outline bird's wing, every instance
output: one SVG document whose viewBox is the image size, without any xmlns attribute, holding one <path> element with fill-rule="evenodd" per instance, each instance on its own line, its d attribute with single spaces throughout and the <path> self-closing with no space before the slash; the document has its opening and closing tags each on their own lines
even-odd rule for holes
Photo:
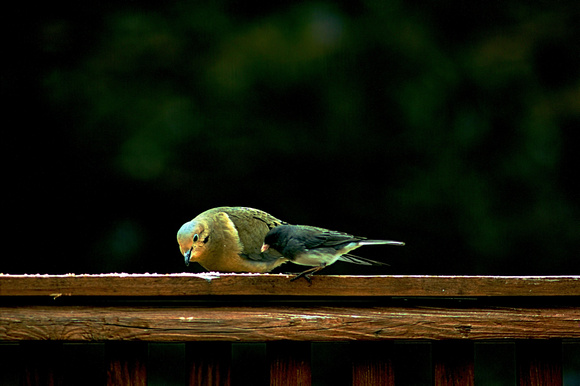
<svg viewBox="0 0 580 386">
<path fill-rule="evenodd" d="M 340 232 L 314 228 L 305 230 L 309 234 L 305 236 L 304 241 L 305 247 L 310 249 L 313 248 L 336 247 L 345 244 L 353 242 L 357 242 L 362 239 L 349 234 Z"/>
<path fill-rule="evenodd" d="M 287 223 L 263 211 L 256 209 L 244 207 L 230 207 L 220 209 L 227 214 L 235 225 L 237 229 L 240 241 L 242 245 L 242 256 L 252 260 L 263 261 L 269 261 L 281 258 L 281 255 L 277 251 L 271 250 L 264 253 L 260 251 L 262 245 L 265 237 L 269 230 L 279 225 Z"/>
</svg>

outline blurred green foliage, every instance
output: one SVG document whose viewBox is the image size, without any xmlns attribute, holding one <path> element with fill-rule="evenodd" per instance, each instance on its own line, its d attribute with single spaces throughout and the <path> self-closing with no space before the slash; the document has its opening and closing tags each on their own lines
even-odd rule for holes
<svg viewBox="0 0 580 386">
<path fill-rule="evenodd" d="M 55 254 L 48 260 L 7 262 L 2 272 L 90 272 L 127 271 L 172 272 L 184 270 L 174 237 L 179 225 L 210 207 L 225 205 L 254 206 L 290 222 L 315 225 L 378 238 L 404 240 L 408 246 L 402 249 L 369 248 L 360 254 L 388 261 L 392 266 L 381 272 L 338 264 L 327 273 L 579 274 L 580 265 L 576 256 L 580 235 L 575 139 L 580 120 L 580 27 L 576 2 L 535 3 L 505 2 L 390 2 L 286 2 L 263 5 L 226 1 L 203 3 L 189 1 L 93 3 L 50 9 L 19 29 L 33 32 L 13 46 L 34 56 L 34 63 L 16 56 L 4 75 L 3 94 L 22 93 L 27 125 L 40 132 L 29 139 L 30 129 L 16 133 L 14 149 L 27 149 L 14 157 L 25 172 L 13 172 L 14 202 L 27 202 L 14 227 L 25 246 L 31 239 L 21 234 L 31 218 L 39 219 L 43 251 Z M 41 190 L 38 196 L 28 190 L 29 179 Z"/>
</svg>

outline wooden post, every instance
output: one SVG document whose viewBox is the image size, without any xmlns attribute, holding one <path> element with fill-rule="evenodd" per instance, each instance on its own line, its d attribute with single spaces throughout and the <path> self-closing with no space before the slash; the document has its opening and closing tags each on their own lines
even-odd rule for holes
<svg viewBox="0 0 580 386">
<path fill-rule="evenodd" d="M 374 385 L 395 386 L 395 376 L 393 368 L 393 359 L 392 355 L 394 346 L 392 342 L 353 342 L 351 345 L 351 354 L 353 369 L 352 385 Z"/>
<path fill-rule="evenodd" d="M 307 386 L 311 385 L 310 347 L 310 343 L 306 342 L 272 342 L 267 345 L 267 351 L 270 362 L 270 385 L 274 386 L 291 385 L 298 385 Z"/>
<path fill-rule="evenodd" d="M 474 356 L 473 343 L 466 341 L 442 341 L 433 343 L 433 349 L 432 353 L 434 372 L 434 382 L 435 386 L 474 386 Z"/>
<path fill-rule="evenodd" d="M 562 369 L 562 354 L 560 341 L 549 341 L 530 340 L 526 341 L 519 341 L 516 345 L 516 357 L 518 380 L 519 386 L 560 386 L 563 384 Z"/>
<path fill-rule="evenodd" d="M 227 386 L 231 384 L 231 343 L 227 342 L 196 342 L 186 344 L 186 363 L 190 370 L 188 386 L 212 385 Z"/>
<path fill-rule="evenodd" d="M 146 367 L 147 359 L 147 343 L 137 342 L 108 342 L 105 349 L 106 361 L 108 363 L 107 374 L 107 385 L 112 386 L 122 385 L 129 386 L 147 386 L 147 371 Z"/>
</svg>

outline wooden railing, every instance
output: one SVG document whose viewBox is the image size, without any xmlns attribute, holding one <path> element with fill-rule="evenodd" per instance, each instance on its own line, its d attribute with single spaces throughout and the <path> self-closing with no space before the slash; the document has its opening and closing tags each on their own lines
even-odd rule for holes
<svg viewBox="0 0 580 386">
<path fill-rule="evenodd" d="M 474 353 L 486 351 L 485 344 L 498 345 L 509 354 L 496 356 L 498 362 L 519 385 L 563 385 L 562 344 L 575 344 L 580 337 L 580 277 L 376 276 L 315 276 L 311 284 L 303 280 L 290 282 L 288 275 L 228 274 L 206 274 L 138 275 L 115 274 L 101 275 L 0 275 L 0 354 L 4 358 L 0 384 L 135 385 L 164 384 L 163 376 L 176 380 L 173 384 L 238 384 L 309 385 L 315 377 L 318 384 L 388 385 L 399 384 L 472 385 L 480 375 Z M 427 366 L 428 376 L 419 374 Z M 325 375 L 335 380 L 325 382 Z"/>
</svg>

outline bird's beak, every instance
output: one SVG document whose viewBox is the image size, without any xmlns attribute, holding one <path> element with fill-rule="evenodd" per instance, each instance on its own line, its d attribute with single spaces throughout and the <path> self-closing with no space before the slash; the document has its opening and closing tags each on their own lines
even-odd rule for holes
<svg viewBox="0 0 580 386">
<path fill-rule="evenodd" d="M 185 260 L 185 265 L 188 266 L 189 266 L 190 261 L 190 257 L 192 250 L 191 248 L 190 250 L 189 250 L 184 254 Z"/>
<path fill-rule="evenodd" d="M 267 244 L 263 244 L 261 248 L 261 251 L 262 253 L 268 250 L 270 246 Z"/>
</svg>

